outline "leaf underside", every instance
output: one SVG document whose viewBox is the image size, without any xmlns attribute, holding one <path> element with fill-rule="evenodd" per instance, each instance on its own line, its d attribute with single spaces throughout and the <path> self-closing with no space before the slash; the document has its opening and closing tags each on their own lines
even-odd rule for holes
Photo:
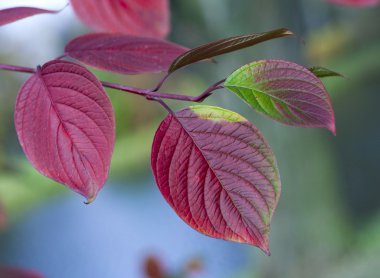
<svg viewBox="0 0 380 278">
<path fill-rule="evenodd" d="M 325 128 L 335 134 L 335 117 L 330 98 L 321 80 L 307 69 L 301 66 L 291 62 L 280 60 L 261 60 L 246 65 L 237 70 L 229 76 L 224 84 L 224 86 L 237 95 L 250 105 L 253 109 L 277 121 L 287 124 L 301 127 L 320 128 Z"/>
<path fill-rule="evenodd" d="M 19 20 L 39 14 L 54 14 L 59 12 L 60 11 L 55 11 L 36 8 L 30 7 L 14 7 L 16 8 L 12 8 L 1 10 L 0 11 L 0 26 L 8 24 Z"/>
<path fill-rule="evenodd" d="M 293 33 L 287 29 L 284 28 L 270 31 L 257 34 L 253 34 L 230 37 L 209 43 L 190 50 L 178 57 L 172 64 L 169 70 L 170 73 L 183 67 L 200 61 L 212 58 L 217 56 L 235 51 L 255 45 L 272 39 L 284 37 L 293 35 Z"/>
<path fill-rule="evenodd" d="M 127 34 L 141 36 L 161 38 L 165 37 L 170 32 L 170 21 L 169 0 L 120 0 L 116 1 L 112 0 L 70 0 L 72 6 L 75 12 L 82 21 L 87 25 L 97 31 Z"/>
<path fill-rule="evenodd" d="M 164 40 L 154 38 L 138 37 L 129 35 L 101 33 L 82 35 L 69 42 L 65 48 L 65 53 L 71 57 L 86 64 L 101 69 L 126 74 L 132 74 L 151 73 L 167 71 L 170 65 L 176 57 L 187 51 L 187 48 L 181 46 Z"/>
<path fill-rule="evenodd" d="M 269 146 L 256 127 L 239 115 L 231 111 L 211 106 L 194 106 L 183 110 L 173 115 L 168 115 L 157 130 L 153 143 L 151 163 L 155 178 L 159 188 L 165 199 L 182 219 L 193 228 L 202 233 L 212 237 L 254 245 L 262 249 L 265 253 L 269 255 L 269 246 L 268 237 L 270 222 L 280 194 L 280 181 L 275 158 Z"/>
<path fill-rule="evenodd" d="M 99 82 L 94 75 L 82 66 L 69 62 L 55 60 L 46 64 L 25 82 L 18 95 L 15 110 L 15 126 L 20 143 L 28 159 L 40 173 L 58 182 L 66 185 L 71 189 L 85 196 L 90 203 L 104 184 L 108 175 L 109 167 L 114 145 L 115 134 L 113 110 L 109 99 Z"/>
</svg>

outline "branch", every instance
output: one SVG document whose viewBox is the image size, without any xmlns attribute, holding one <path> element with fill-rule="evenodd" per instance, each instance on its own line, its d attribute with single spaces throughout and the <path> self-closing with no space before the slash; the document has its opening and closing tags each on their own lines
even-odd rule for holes
<svg viewBox="0 0 380 278">
<path fill-rule="evenodd" d="M 30 73 L 35 73 L 36 71 L 35 69 L 26 67 L 12 65 L 4 64 L 0 64 L 0 70 L 15 71 L 15 72 Z"/>
<path fill-rule="evenodd" d="M 223 88 L 222 83 L 224 83 L 225 79 L 219 81 L 212 85 L 201 94 L 198 96 L 189 96 L 181 94 L 175 93 L 168 93 L 156 92 L 156 88 L 152 90 L 150 89 L 137 88 L 124 85 L 118 84 L 102 81 L 101 82 L 104 87 L 110 88 L 142 96 L 149 100 L 157 101 L 162 104 L 162 99 L 167 99 L 183 101 L 196 102 L 201 102 L 212 94 L 212 92 Z M 36 73 L 36 70 L 32 68 L 10 65 L 4 64 L 0 64 L 0 70 L 14 71 L 16 72 L 29 73 L 33 74 Z"/>
</svg>

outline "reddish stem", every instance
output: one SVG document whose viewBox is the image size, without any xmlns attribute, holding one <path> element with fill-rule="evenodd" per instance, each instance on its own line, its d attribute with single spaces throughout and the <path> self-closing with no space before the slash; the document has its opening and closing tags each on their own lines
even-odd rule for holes
<svg viewBox="0 0 380 278">
<path fill-rule="evenodd" d="M 197 102 L 201 102 L 212 94 L 213 91 L 224 88 L 221 84 L 226 80 L 224 79 L 219 81 L 212 85 L 206 90 L 198 96 L 190 96 L 174 93 L 163 93 L 155 91 L 159 86 L 155 89 L 151 90 L 147 89 L 131 87 L 129 86 L 118 84 L 102 81 L 102 85 L 105 87 L 111 88 L 138 95 L 143 96 L 147 99 L 157 101 L 162 104 L 162 99 L 169 99 L 182 101 Z M 0 70 L 4 70 L 28 73 L 36 74 L 36 70 L 32 68 L 10 65 L 4 64 L 0 64 Z M 167 78 L 164 78 L 163 81 Z"/>
<path fill-rule="evenodd" d="M 30 73 L 35 73 L 36 71 L 35 69 L 31 68 L 30 68 L 19 66 L 4 64 L 0 64 L 0 70 L 15 71 L 15 72 Z"/>
</svg>

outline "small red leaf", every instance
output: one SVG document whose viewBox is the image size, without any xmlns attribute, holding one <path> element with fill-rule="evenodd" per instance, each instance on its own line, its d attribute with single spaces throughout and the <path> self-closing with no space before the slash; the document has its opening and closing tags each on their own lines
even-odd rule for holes
<svg viewBox="0 0 380 278">
<path fill-rule="evenodd" d="M 15 122 L 17 134 L 21 145 L 28 159 L 39 172 L 48 177 L 67 186 L 73 190 L 88 198 L 88 202 L 92 201 L 107 179 L 114 143 L 115 134 L 113 110 L 109 99 L 96 77 L 84 67 L 70 62 L 55 60 L 46 64 L 27 80 L 18 94 L 15 111 Z"/>
<path fill-rule="evenodd" d="M 30 7 L 14 7 L 16 8 L 12 8 L 1 10 L 0 11 L 0 26 L 4 25 L 23 19 L 34 15 L 47 13 L 50 14 L 54 14 L 59 12 L 60 11 L 55 11 L 36 8 Z"/>
<path fill-rule="evenodd" d="M 2 266 L 0 266 L 0 277 L 3 278 L 43 278 L 43 276 L 35 271 L 22 269 L 14 267 Z"/>
<path fill-rule="evenodd" d="M 101 69 L 126 74 L 152 73 L 156 72 L 167 71 L 173 61 L 178 56 L 187 51 L 187 49 L 174 43 L 159 39 L 117 34 L 96 33 L 81 36 L 69 42 L 65 48 L 66 54 L 73 58 L 78 60 L 86 64 Z"/>
<path fill-rule="evenodd" d="M 241 116 L 231 111 L 211 106 L 193 106 L 177 113 L 168 115 L 157 130 L 153 144 L 151 162 L 154 175 L 159 188 L 165 199 L 182 219 L 192 227 L 202 233 L 212 237 L 255 245 L 262 249 L 265 253 L 269 254 L 268 236 L 270 221 L 279 198 L 281 186 L 275 158 L 269 146 L 257 128 Z"/>
<path fill-rule="evenodd" d="M 164 37 L 169 33 L 170 27 L 170 23 L 169 0 L 70 0 L 75 12 L 84 23 L 97 31 L 119 33 L 151 37 L 156 37 L 160 38 Z"/>
<path fill-rule="evenodd" d="M 327 0 L 330 2 L 335 4 L 339 4 L 351 6 L 372 6 L 376 5 L 380 3 L 380 0 Z"/>
</svg>

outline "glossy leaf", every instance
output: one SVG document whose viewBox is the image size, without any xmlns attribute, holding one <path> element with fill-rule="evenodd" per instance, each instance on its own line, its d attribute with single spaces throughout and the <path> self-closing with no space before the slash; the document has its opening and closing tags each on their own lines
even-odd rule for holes
<svg viewBox="0 0 380 278">
<path fill-rule="evenodd" d="M 308 69 L 313 73 L 313 74 L 319 78 L 332 77 L 344 77 L 341 74 L 328 69 L 323 67 L 314 66 L 314 67 Z"/>
<path fill-rule="evenodd" d="M 30 7 L 14 7 L 16 8 L 11 8 L 0 10 L 0 26 L 8 24 L 19 20 L 39 14 L 54 14 L 60 12 L 58 11 L 47 10 L 43 9 Z"/>
<path fill-rule="evenodd" d="M 169 0 L 70 0 L 73 8 L 77 15 L 85 24 L 97 31 L 119 33 L 141 36 L 163 38 L 170 32 L 170 21 Z"/>
<path fill-rule="evenodd" d="M 280 181 L 275 158 L 269 146 L 257 128 L 237 113 L 217 107 L 207 106 L 193 106 L 177 113 L 168 115 L 157 130 L 153 144 L 151 162 L 154 175 L 159 188 L 165 199 L 181 218 L 192 227 L 202 233 L 212 237 L 254 245 L 262 249 L 265 253 L 269 254 L 269 248 L 268 237 L 270 221 L 279 198 L 280 192 Z"/>
<path fill-rule="evenodd" d="M 108 175 L 111 157 L 113 151 L 115 134 L 113 110 L 109 99 L 99 82 L 94 75 L 82 66 L 69 62 L 55 60 L 46 64 L 25 82 L 18 95 L 15 112 L 15 122 L 17 134 L 21 145 L 28 159 L 40 173 L 58 182 L 66 185 L 71 189 L 83 195 L 91 202 L 104 184 Z"/>
<path fill-rule="evenodd" d="M 126 74 L 134 74 L 167 71 L 170 65 L 177 56 L 187 51 L 187 49 L 174 43 L 159 39 L 116 34 L 97 33 L 81 36 L 69 42 L 65 49 L 66 54 L 73 58 L 78 60 L 86 64 L 101 69 Z"/>
<path fill-rule="evenodd" d="M 224 86 L 233 92 L 241 98 L 257 111 L 273 119 L 286 124 L 304 127 L 313 127 L 326 128 L 335 134 L 335 120 L 333 110 L 329 96 L 321 80 L 307 69 L 301 66 L 291 62 L 280 60 L 260 60 L 246 65 L 232 73 L 227 79 Z"/>
<path fill-rule="evenodd" d="M 0 264 L 0 277 L 3 278 L 42 278 L 44 277 L 40 274 L 36 272 L 31 270 L 27 270 L 19 268 L 14 267 L 2 266 Z"/>
<path fill-rule="evenodd" d="M 287 29 L 283 28 L 267 32 L 256 34 L 245 35 L 232 37 L 223 39 L 206 44 L 190 50 L 177 58 L 172 64 L 168 72 L 173 72 L 178 69 L 191 64 L 220 55 L 228 53 L 252 46 L 272 39 L 284 37 L 293 35 L 293 33 Z"/>
<path fill-rule="evenodd" d="M 339 4 L 351 6 L 359 6 L 357 7 L 364 6 L 372 6 L 376 5 L 380 3 L 380 0 L 327 0 L 330 2 L 335 4 Z"/>
</svg>

